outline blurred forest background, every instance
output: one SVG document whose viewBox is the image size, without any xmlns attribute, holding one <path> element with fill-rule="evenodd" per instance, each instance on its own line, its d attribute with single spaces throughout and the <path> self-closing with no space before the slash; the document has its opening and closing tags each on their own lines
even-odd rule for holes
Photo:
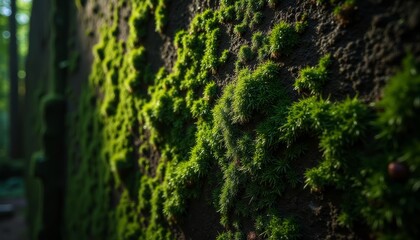
<svg viewBox="0 0 420 240">
<path fill-rule="evenodd" d="M 22 100 L 25 93 L 25 84 L 24 80 L 26 76 L 25 67 L 25 62 L 28 46 L 28 38 L 30 13 L 32 4 L 32 0 L 19 0 L 15 1 L 7 0 L 0 0 L 0 100 L 0 197 L 9 197 L 23 194 L 23 181 L 21 177 L 23 166 L 22 153 L 19 133 L 22 127 L 17 120 L 22 104 Z M 10 102 L 11 98 L 17 99 L 17 102 Z M 12 144 L 10 139 L 15 139 L 18 141 Z M 15 110 L 12 117 L 10 109 Z M 15 148 L 12 153 L 11 147 Z M 10 135 L 14 132 L 15 136 Z M 13 132 L 10 127 L 14 128 Z M 11 88 L 13 82 L 14 87 Z"/>
</svg>

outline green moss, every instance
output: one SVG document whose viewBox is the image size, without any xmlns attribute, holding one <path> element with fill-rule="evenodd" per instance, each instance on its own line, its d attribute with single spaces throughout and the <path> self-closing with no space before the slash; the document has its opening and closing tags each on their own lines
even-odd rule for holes
<svg viewBox="0 0 420 240">
<path fill-rule="evenodd" d="M 403 141 L 405 137 L 410 136 L 419 132 L 418 123 L 420 119 L 418 112 L 420 107 L 420 98 L 418 94 L 420 91 L 420 76 L 419 72 L 420 66 L 415 61 L 412 56 L 408 56 L 404 61 L 402 70 L 391 78 L 383 93 L 383 99 L 377 104 L 378 108 L 383 109 L 383 113 L 379 115 L 378 124 L 383 129 L 381 135 L 390 138 L 396 135 L 402 137 L 395 141 Z"/>
<path fill-rule="evenodd" d="M 279 129 L 282 133 L 282 139 L 291 144 L 303 133 L 310 131 L 317 131 L 321 136 L 321 146 L 324 151 L 324 157 L 333 157 L 337 152 L 337 148 L 351 143 L 353 139 L 358 137 L 362 134 L 364 126 L 361 126 L 361 123 L 366 123 L 366 119 L 367 109 L 361 102 L 356 99 L 347 99 L 341 103 L 332 103 L 315 97 L 311 97 L 300 101 L 292 105 L 289 111 L 286 123 Z M 342 134 L 346 134 L 344 137 Z"/>
<path fill-rule="evenodd" d="M 254 28 L 262 22 L 263 18 L 262 11 L 266 4 L 266 0 L 259 0 L 255 1 L 249 0 L 237 0 L 239 1 L 234 1 L 228 5 L 226 3 L 227 8 L 234 6 L 234 10 L 236 13 L 236 18 L 239 22 L 234 28 L 234 32 L 238 35 L 243 36 L 248 28 Z"/>
<path fill-rule="evenodd" d="M 244 234 L 241 232 L 237 232 L 227 231 L 229 232 L 224 232 L 219 234 L 216 239 L 217 240 L 237 240 L 244 239 Z"/>
<path fill-rule="evenodd" d="M 223 22 L 232 22 L 235 18 L 235 10 L 234 6 L 229 6 L 222 9 L 220 13 L 220 20 Z"/>
<path fill-rule="evenodd" d="M 255 28 L 262 23 L 264 16 L 261 12 L 256 12 L 252 17 L 252 18 L 249 25 L 251 29 L 254 29 Z"/>
<path fill-rule="evenodd" d="M 416 197 L 413 193 L 413 188 L 419 181 L 416 165 L 419 159 L 413 155 L 418 149 L 418 137 L 410 134 L 419 131 L 413 123 L 418 121 L 417 116 L 414 112 L 417 107 L 415 103 L 417 94 L 418 66 L 410 56 L 405 61 L 403 69 L 392 78 L 386 88 L 384 97 L 378 105 L 383 110 L 375 115 L 362 103 L 354 99 L 348 99 L 342 102 L 334 103 L 313 97 L 299 101 L 291 106 L 286 122 L 280 129 L 283 134 L 282 138 L 292 145 L 304 134 L 311 133 L 319 137 L 319 147 L 323 155 L 322 160 L 317 167 L 307 170 L 305 174 L 306 185 L 313 189 L 320 190 L 327 186 L 345 190 L 342 202 L 342 212 L 339 219 L 342 224 L 350 227 L 354 221 L 361 221 L 369 226 L 382 238 L 405 238 L 416 235 L 417 231 L 409 223 L 414 217 L 413 213 L 418 211 L 412 203 Z M 402 162 L 412 171 L 408 180 L 404 183 L 392 179 L 386 171 L 389 162 Z M 403 119 L 404 125 L 397 124 L 393 121 L 397 116 Z M 392 225 L 396 226 L 398 230 L 387 228 Z M 372 127 L 372 118 L 376 119 Z M 398 141 L 401 135 L 402 139 Z"/>
<path fill-rule="evenodd" d="M 305 17 L 293 25 L 283 22 L 278 23 L 268 34 L 257 32 L 252 35 L 251 46 L 241 46 L 237 57 L 245 64 L 257 54 L 259 62 L 251 68 L 238 71 L 233 80 L 220 89 L 219 68 L 233 55 L 226 49 L 221 49 L 221 37 L 226 25 L 235 26 L 234 32 L 241 35 L 261 22 L 262 12 L 267 3 L 272 7 L 278 1 L 222 0 L 219 10 L 205 10 L 194 17 L 188 29 L 178 31 L 175 35 L 176 60 L 170 72 L 162 68 L 154 73 L 147 65 L 147 48 L 143 44 L 148 22 L 153 20 L 157 31 L 164 33 L 165 15 L 165 1 L 132 1 L 128 41 L 120 40 L 118 34 L 118 11 L 122 3 L 115 7 L 112 25 L 103 27 L 99 41 L 94 50 L 94 63 L 89 82 L 83 89 L 78 110 L 69 127 L 75 130 L 69 138 L 69 162 L 65 234 L 71 239 L 90 237 L 96 239 L 174 239 L 173 229 L 185 219 L 189 201 L 200 196 L 207 181 L 216 183 L 214 204 L 226 229 L 217 239 L 243 239 L 244 224 L 255 223 L 258 234 L 269 239 L 296 239 L 301 237 L 299 224 L 291 216 L 275 213 L 279 202 L 288 191 L 300 191 L 304 184 L 312 190 L 334 189 L 344 190 L 339 222 L 350 227 L 354 222 L 369 225 L 377 236 L 409 238 L 418 234 L 415 224 L 419 211 L 417 192 L 420 185 L 418 170 L 419 161 L 418 118 L 418 67 L 412 59 L 407 61 L 403 70 L 390 80 L 382 101 L 373 110 L 356 98 L 335 102 L 314 96 L 292 102 L 280 72 L 282 66 L 266 59 L 290 55 L 306 25 Z M 297 90 L 319 95 L 326 80 L 329 57 L 325 55 L 317 66 L 304 68 L 295 84 Z M 410 178 L 404 182 L 393 182 L 386 173 L 387 164 L 394 161 L 402 162 L 410 168 Z M 308 137 L 315 142 L 322 156 L 304 174 L 301 167 L 296 168 L 296 160 L 313 158 L 313 151 L 307 151 Z"/>
<path fill-rule="evenodd" d="M 376 140 L 380 143 L 374 156 L 372 163 L 368 165 L 366 172 L 367 178 L 367 184 L 363 186 L 361 193 L 369 202 L 380 203 L 380 207 L 376 207 L 371 204 L 367 206 L 360 205 L 360 210 L 361 214 L 372 228 L 380 232 L 380 237 L 408 238 L 412 238 L 420 233 L 412 222 L 416 219 L 415 215 L 419 213 L 420 209 L 413 203 L 419 200 L 415 193 L 420 185 L 418 148 L 419 149 L 419 129 L 417 123 L 419 119 L 418 108 L 418 98 L 420 91 L 419 85 L 420 75 L 419 76 L 420 67 L 419 63 L 414 60 L 412 56 L 409 56 L 404 59 L 402 69 L 393 76 L 389 81 L 388 85 L 384 89 L 383 98 L 378 104 L 380 110 L 374 125 L 378 128 L 379 133 Z M 399 162 L 407 166 L 410 172 L 408 179 L 402 182 L 397 181 L 382 171 L 376 169 L 385 169 L 390 162 Z M 395 224 L 398 230 L 389 229 L 388 226 Z"/>
<path fill-rule="evenodd" d="M 298 44 L 299 34 L 303 32 L 307 24 L 304 16 L 302 20 L 295 23 L 294 26 L 283 21 L 275 25 L 267 37 L 261 32 L 255 32 L 251 39 L 252 45 L 252 49 L 258 56 L 258 60 L 261 62 L 265 60 L 270 57 L 276 59 L 283 55 L 286 56 L 290 54 L 295 46 Z"/>
<path fill-rule="evenodd" d="M 81 142 L 73 141 L 69 144 L 69 152 L 74 159 L 74 153 L 80 162 L 70 161 L 68 167 L 68 181 L 66 208 L 66 226 L 65 233 L 70 239 L 83 238 L 87 235 L 103 238 L 107 237 L 111 238 L 115 237 L 112 226 L 115 225 L 111 216 L 113 211 L 108 209 L 111 195 L 110 186 L 112 186 L 110 176 L 110 170 L 102 154 L 102 145 L 101 124 L 95 116 L 98 114 L 94 104 L 92 104 L 92 95 L 84 93 L 80 100 L 80 108 L 78 111 L 83 113 L 83 118 L 79 118 L 78 121 L 70 123 L 70 129 L 75 129 L 74 135 L 73 139 L 80 139 Z"/>
<path fill-rule="evenodd" d="M 301 18 L 301 20 L 295 23 L 294 27 L 296 32 L 300 34 L 303 33 L 306 28 L 308 24 L 307 18 L 307 14 L 304 14 Z"/>
<path fill-rule="evenodd" d="M 219 201 L 219 210 L 222 215 L 221 223 L 226 226 L 229 224 L 228 214 L 231 209 L 235 206 L 235 202 L 238 198 L 238 194 L 239 190 L 243 187 L 243 178 L 240 172 L 236 166 L 235 163 L 231 163 L 228 168 L 224 172 L 224 181 L 222 189 L 220 194 Z"/>
<path fill-rule="evenodd" d="M 308 66 L 300 70 L 299 75 L 294 84 L 294 88 L 299 92 L 304 92 L 309 90 L 310 94 L 317 95 L 321 94 L 321 91 L 327 80 L 328 74 L 327 69 L 331 61 L 331 57 L 329 53 L 320 59 L 318 65 L 314 67 Z"/>
<path fill-rule="evenodd" d="M 168 200 L 165 201 L 164 212 L 169 218 L 179 215 L 185 212 L 186 200 L 198 196 L 200 187 L 200 180 L 206 177 L 210 169 L 213 158 L 211 150 L 212 134 L 210 126 L 206 124 L 200 125 L 196 135 L 196 143 L 191 152 L 190 160 L 176 165 L 169 173 L 168 182 Z"/>
<path fill-rule="evenodd" d="M 334 15 L 339 16 L 343 14 L 343 12 L 355 7 L 356 1 L 357 0 L 347 0 L 343 1 L 340 1 L 343 3 L 331 3 L 335 5 L 336 5 L 333 11 Z"/>
<path fill-rule="evenodd" d="M 281 55 L 288 55 L 291 51 L 297 44 L 298 39 L 298 35 L 293 26 L 287 23 L 282 21 L 274 26 L 270 34 L 268 42 L 269 42 L 269 52 L 272 58 L 277 58 Z"/>
<path fill-rule="evenodd" d="M 269 62 L 259 65 L 255 71 L 243 70 L 239 75 L 235 85 L 229 85 L 225 87 L 224 92 L 213 110 L 214 125 L 213 132 L 216 140 L 213 148 L 223 174 L 224 183 L 221 189 L 217 206 L 221 215 L 221 224 L 228 226 L 239 217 L 248 217 L 253 213 L 267 208 L 272 205 L 285 189 L 286 182 L 296 182 L 296 176 L 290 172 L 279 179 L 279 175 L 290 169 L 286 161 L 282 161 L 274 157 L 273 153 L 280 143 L 278 134 L 271 129 L 275 125 L 279 126 L 283 121 L 289 100 L 283 86 L 277 81 L 279 68 L 275 63 Z M 256 129 L 243 130 L 241 126 L 252 120 L 259 119 Z"/>
<path fill-rule="evenodd" d="M 234 29 L 234 33 L 240 36 L 244 35 L 245 31 L 246 33 L 247 28 L 247 24 L 245 23 L 240 23 L 242 24 L 235 25 Z"/>
<path fill-rule="evenodd" d="M 284 92 L 279 91 L 278 72 L 279 67 L 275 64 L 271 62 L 267 62 L 260 66 L 252 73 L 247 70 L 242 70 L 239 74 L 236 87 L 235 88 L 233 103 L 233 114 L 234 112 L 233 121 L 236 122 L 247 122 L 252 115 L 256 112 L 268 113 L 271 110 L 270 105 L 275 101 L 279 99 L 284 99 Z"/>
<path fill-rule="evenodd" d="M 253 11 L 257 11 L 262 10 L 262 9 L 264 6 L 266 1 L 264 0 L 255 0 L 253 1 L 247 1 L 248 7 L 250 9 Z"/>
<path fill-rule="evenodd" d="M 165 0 L 159 0 L 155 9 L 155 17 L 156 31 L 161 33 L 163 29 L 163 28 L 167 21 L 166 14 L 166 5 Z"/>
<path fill-rule="evenodd" d="M 122 194 L 116 210 L 116 216 L 119 220 L 117 225 L 118 239 L 129 239 L 138 238 L 140 235 L 140 230 L 141 232 L 140 226 L 138 223 L 138 215 L 136 211 L 136 206 L 135 202 L 131 200 L 127 191 L 124 191 Z"/>
<path fill-rule="evenodd" d="M 246 45 L 244 45 L 240 47 L 238 54 L 238 61 L 242 62 L 240 63 L 245 63 L 249 61 L 253 58 L 253 53 L 250 47 Z"/>
<path fill-rule="evenodd" d="M 273 214 L 271 214 L 266 217 L 259 217 L 256 222 L 256 230 L 262 234 L 259 234 L 265 237 L 263 238 L 272 240 L 277 239 L 299 239 L 301 235 L 300 232 L 299 227 L 295 221 L 291 218 L 285 218 L 283 219 Z"/>
<path fill-rule="evenodd" d="M 262 48 L 264 44 L 265 38 L 262 32 L 256 31 L 252 36 L 252 43 L 251 48 L 253 51 L 257 51 L 258 49 Z"/>
<path fill-rule="evenodd" d="M 353 13 L 356 8 L 356 5 L 357 1 L 355 0 L 318 0 L 315 2 L 319 5 L 320 4 L 326 5 L 332 7 L 332 11 L 335 17 L 338 21 L 339 23 L 343 25 L 347 25 L 352 19 L 354 14 Z"/>
</svg>

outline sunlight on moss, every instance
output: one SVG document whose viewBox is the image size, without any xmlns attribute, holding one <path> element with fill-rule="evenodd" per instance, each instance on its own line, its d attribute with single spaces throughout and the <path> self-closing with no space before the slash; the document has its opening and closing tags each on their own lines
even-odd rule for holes
<svg viewBox="0 0 420 240">
<path fill-rule="evenodd" d="M 162 67 L 154 73 L 147 57 L 150 51 L 144 43 L 149 22 L 159 34 L 165 34 L 165 25 L 168 20 L 167 1 L 129 1 L 132 10 L 128 21 L 129 35 L 127 40 L 120 39 L 118 33 L 119 11 L 123 3 L 114 6 L 112 24 L 104 26 L 93 52 L 94 60 L 89 81 L 81 94 L 79 108 L 70 124 L 71 133 L 69 147 L 70 158 L 66 210 L 66 234 L 73 239 L 89 236 L 100 239 L 175 239 L 175 230 L 188 213 L 190 203 L 201 196 L 206 186 L 210 188 L 211 202 L 224 229 L 216 239 L 244 239 L 244 224 L 254 224 L 257 234 L 267 239 L 298 239 L 303 236 L 301 219 L 277 212 L 279 202 L 292 191 L 322 192 L 332 188 L 343 199 L 339 211 L 338 223 L 348 227 L 357 222 L 369 226 L 378 236 L 408 238 L 418 233 L 411 223 L 418 214 L 416 191 L 420 188 L 419 169 L 418 111 L 420 107 L 418 66 L 411 57 L 406 59 L 402 70 L 390 79 L 381 102 L 369 105 L 355 97 L 338 100 L 322 98 L 322 93 L 331 67 L 331 55 L 322 56 L 317 65 L 304 67 L 291 87 L 287 67 L 282 60 L 293 55 L 308 24 L 305 16 L 293 23 L 281 21 L 268 26 L 265 31 L 250 31 L 264 22 L 263 13 L 267 7 L 278 7 L 282 1 L 222 0 L 218 9 L 205 9 L 193 17 L 187 29 L 180 29 L 174 34 L 173 43 L 176 54 L 172 69 Z M 411 176 L 403 182 L 394 181 L 386 171 L 388 164 L 394 162 L 406 164 Z M 227 24 L 238 42 L 235 49 L 227 47 L 222 43 Z M 231 76 L 223 76 L 232 58 L 238 60 Z M 303 158 L 307 162 L 313 159 L 311 167 L 297 166 Z M 391 224 L 400 231 L 390 229 Z"/>
</svg>

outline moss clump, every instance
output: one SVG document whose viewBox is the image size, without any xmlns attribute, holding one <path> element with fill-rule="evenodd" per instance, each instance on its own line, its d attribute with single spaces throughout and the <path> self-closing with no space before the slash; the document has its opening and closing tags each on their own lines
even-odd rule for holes
<svg viewBox="0 0 420 240">
<path fill-rule="evenodd" d="M 210 170 L 211 166 L 211 162 L 214 158 L 211 151 L 212 139 L 212 134 L 210 126 L 207 124 L 200 124 L 196 136 L 196 145 L 192 148 L 190 160 L 173 166 L 169 172 L 168 170 L 168 194 L 167 199 L 164 204 L 164 213 L 169 218 L 185 213 L 186 201 L 188 199 L 196 197 L 199 195 L 200 180 L 206 176 Z"/>
<path fill-rule="evenodd" d="M 257 112 L 268 113 L 271 104 L 277 100 L 285 98 L 285 93 L 280 90 L 280 85 L 278 77 L 278 71 L 279 67 L 275 64 L 271 62 L 268 62 L 258 67 L 252 74 L 249 70 L 242 70 L 239 74 L 236 87 L 235 88 L 232 106 L 233 110 L 233 121 L 241 123 L 247 122 L 254 113 Z"/>
<path fill-rule="evenodd" d="M 262 62 L 270 57 L 276 59 L 283 55 L 286 56 L 290 54 L 295 46 L 298 44 L 299 34 L 303 32 L 306 27 L 306 21 L 305 16 L 302 20 L 297 22 L 293 25 L 287 23 L 283 21 L 275 25 L 268 35 L 269 36 L 264 36 L 263 33 L 257 31 L 253 35 L 251 40 L 252 44 L 252 49 L 258 56 L 258 60 Z"/>
<path fill-rule="evenodd" d="M 155 26 L 156 31 L 161 33 L 163 29 L 163 28 L 167 21 L 166 12 L 166 0 L 158 0 L 157 3 L 157 5 L 155 9 L 155 20 L 156 28 Z"/>
<path fill-rule="evenodd" d="M 420 178 L 419 167 L 420 131 L 417 123 L 420 118 L 419 111 L 420 77 L 420 64 L 411 56 L 404 58 L 402 69 L 393 76 L 384 90 L 382 99 L 378 104 L 379 112 L 374 124 L 377 128 L 378 133 L 376 137 L 377 146 L 373 160 L 366 171 L 367 183 L 363 187 L 361 194 L 371 204 L 362 206 L 360 212 L 372 228 L 377 231 L 379 236 L 405 239 L 416 238 L 420 233 L 414 222 L 420 210 L 415 203 L 419 201 L 418 191 L 420 184 Z M 401 182 L 394 179 L 385 171 L 392 162 L 399 162 L 408 168 L 408 174 L 406 180 Z M 375 207 L 376 202 L 381 207 Z M 397 226 L 394 229 L 388 226 Z"/>
<path fill-rule="evenodd" d="M 234 21 L 234 20 L 236 16 L 235 10 L 234 6 L 223 6 L 225 7 L 221 7 L 221 10 L 219 16 L 221 22 L 230 22 Z"/>
<path fill-rule="evenodd" d="M 378 104 L 378 108 L 383 109 L 383 113 L 379 115 L 378 123 L 383 129 L 382 135 L 389 137 L 397 135 L 402 137 L 397 141 L 401 141 L 408 136 L 415 136 L 419 131 L 418 122 L 420 122 L 420 117 L 418 113 L 420 108 L 420 97 L 418 94 L 420 91 L 420 75 L 419 71 L 420 67 L 414 60 L 413 56 L 408 56 L 403 63 L 403 69 L 391 78 L 386 88 L 384 89 L 383 98 Z"/>
<path fill-rule="evenodd" d="M 235 1 L 221 1 L 221 8 L 225 10 L 222 11 L 222 18 L 230 20 L 233 13 L 235 18 L 238 22 L 234 28 L 234 33 L 240 36 L 243 36 L 245 32 L 249 29 L 254 29 L 257 25 L 261 24 L 264 16 L 262 12 L 263 8 L 267 5 L 265 0 L 239 0 Z"/>
<path fill-rule="evenodd" d="M 249 24 L 249 25 L 251 29 L 255 29 L 256 27 L 262 23 L 264 16 L 261 12 L 256 12 L 253 16 Z"/>
<path fill-rule="evenodd" d="M 344 23 L 346 23 L 351 19 L 346 19 L 351 16 L 347 15 L 352 11 L 354 10 L 356 4 L 356 0 L 346 0 L 338 3 L 335 3 L 335 6 L 333 12 L 336 17 Z"/>
<path fill-rule="evenodd" d="M 274 26 L 271 32 L 268 40 L 269 46 L 269 52 L 272 58 L 277 58 L 281 55 L 286 55 L 290 54 L 292 49 L 297 45 L 298 39 L 298 34 L 293 26 L 287 23 L 282 21 Z"/>
<path fill-rule="evenodd" d="M 306 172 L 306 185 L 315 188 L 325 186 L 333 181 L 337 188 L 344 189 L 346 180 L 337 175 L 335 171 L 347 169 L 352 164 L 346 161 L 347 154 L 346 149 L 353 145 L 356 140 L 360 138 L 365 131 L 368 118 L 368 112 L 366 106 L 356 99 L 347 99 L 340 103 L 334 103 L 313 97 L 294 103 L 289 111 L 286 123 L 281 128 L 283 135 L 283 139 L 287 141 L 289 145 L 295 142 L 301 134 L 310 131 L 319 137 L 319 146 L 323 154 L 324 160 L 319 168 L 315 168 Z M 336 169 L 332 171 L 327 169 Z"/>
<path fill-rule="evenodd" d="M 257 51 L 259 49 L 263 47 L 265 38 L 262 32 L 256 31 L 252 36 L 252 41 L 251 48 L 253 51 Z"/>
<path fill-rule="evenodd" d="M 154 77 L 151 73 L 148 65 L 146 59 L 146 51 L 144 47 L 141 47 L 134 49 L 128 54 L 127 59 L 128 63 L 122 65 L 127 67 L 119 72 L 126 71 L 128 76 L 124 83 L 124 87 L 125 87 L 124 91 L 127 91 L 134 94 L 140 94 L 140 93 L 144 94 L 144 89 L 143 91 L 145 85 L 151 82 L 150 79 Z M 124 74 L 126 73 L 121 73 Z"/>
<path fill-rule="evenodd" d="M 241 36 L 246 32 L 247 26 L 245 23 L 240 23 L 242 24 L 235 25 L 234 29 L 234 33 L 240 36 Z"/>
<path fill-rule="evenodd" d="M 340 24 L 345 26 L 349 24 L 353 18 L 354 17 L 354 13 L 356 9 L 356 0 L 317 0 L 316 3 L 318 4 L 322 4 L 330 6 L 333 8 L 333 13 L 335 17 L 339 23 Z"/>
<path fill-rule="evenodd" d="M 222 233 L 217 236 L 216 240 L 239 240 L 244 239 L 244 234 L 241 232 L 237 232 L 227 231 Z"/>
<path fill-rule="evenodd" d="M 253 58 L 253 53 L 250 47 L 246 45 L 244 45 L 240 47 L 238 54 L 238 61 L 242 63 L 245 63 L 249 61 Z"/>
<path fill-rule="evenodd" d="M 308 18 L 307 14 L 303 14 L 303 15 L 300 20 L 301 21 L 297 21 L 294 25 L 295 31 L 300 34 L 302 34 L 306 28 L 308 24 L 307 18 Z"/>
<path fill-rule="evenodd" d="M 242 70 L 239 74 L 235 84 L 226 86 L 223 94 L 213 110 L 214 123 L 213 128 L 213 133 L 215 137 L 214 154 L 222 171 L 224 180 L 219 196 L 217 207 L 222 216 L 221 223 L 226 226 L 231 226 L 233 220 L 237 220 L 241 217 L 248 217 L 260 213 L 270 207 L 283 192 L 287 184 L 295 186 L 296 176 L 288 164 L 286 153 L 276 158 L 273 152 L 281 148 L 278 132 L 272 131 L 272 126 L 279 126 L 283 123 L 287 107 L 290 101 L 284 88 L 278 78 L 279 66 L 269 61 L 260 65 L 252 72 L 248 70 Z M 245 130 L 244 125 L 255 120 L 256 127 Z"/>
<path fill-rule="evenodd" d="M 308 66 L 299 71 L 299 75 L 294 84 L 294 89 L 299 92 L 303 92 L 308 91 L 311 93 L 309 94 L 317 95 L 321 94 L 322 89 L 327 80 L 328 74 L 327 69 L 331 62 L 331 57 L 329 53 L 320 59 L 318 65 L 314 67 Z"/>
<path fill-rule="evenodd" d="M 283 218 L 285 219 L 279 217 L 274 214 L 271 214 L 266 217 L 259 217 L 256 222 L 256 228 L 260 235 L 267 239 L 273 240 L 276 239 L 289 239 L 293 240 L 295 239 L 299 239 L 301 235 L 300 232 L 299 227 L 296 222 L 291 218 Z"/>
<path fill-rule="evenodd" d="M 378 105 L 382 111 L 375 113 L 364 104 L 355 99 L 348 99 L 342 102 L 333 103 L 314 97 L 308 98 L 294 103 L 289 110 L 287 121 L 280 129 L 283 138 L 290 146 L 294 145 L 303 134 L 311 133 L 319 138 L 319 147 L 323 155 L 322 160 L 317 167 L 308 169 L 305 174 L 306 186 L 318 191 L 330 187 L 347 191 L 343 194 L 342 211 L 339 218 L 340 223 L 349 227 L 356 221 L 363 222 L 369 226 L 378 237 L 385 238 L 412 238 L 419 233 L 411 223 L 419 211 L 413 204 L 418 197 L 414 192 L 419 181 L 417 165 L 419 160 L 415 155 L 419 146 L 418 129 L 414 122 L 418 122 L 418 114 L 413 114 L 417 108 L 416 100 L 419 91 L 418 64 L 409 56 L 404 62 L 404 68 L 392 78 L 384 91 L 384 96 Z M 387 172 L 388 164 L 397 162 L 405 165 L 410 173 L 405 181 L 397 181 Z"/>
</svg>

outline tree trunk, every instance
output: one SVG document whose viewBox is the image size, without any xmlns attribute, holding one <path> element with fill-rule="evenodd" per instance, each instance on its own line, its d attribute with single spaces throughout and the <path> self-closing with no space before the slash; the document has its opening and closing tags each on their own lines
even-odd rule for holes
<svg viewBox="0 0 420 240">
<path fill-rule="evenodd" d="M 9 18 L 9 29 L 10 33 L 9 50 L 9 74 L 10 78 L 9 101 L 9 117 L 10 151 L 10 156 L 12 159 L 21 157 L 22 155 L 20 137 L 21 130 L 19 124 L 20 121 L 19 116 L 19 104 L 18 81 L 18 63 L 17 34 L 17 28 L 16 15 L 17 9 L 16 4 L 16 0 L 10 1 L 11 12 L 12 12 Z"/>
</svg>

